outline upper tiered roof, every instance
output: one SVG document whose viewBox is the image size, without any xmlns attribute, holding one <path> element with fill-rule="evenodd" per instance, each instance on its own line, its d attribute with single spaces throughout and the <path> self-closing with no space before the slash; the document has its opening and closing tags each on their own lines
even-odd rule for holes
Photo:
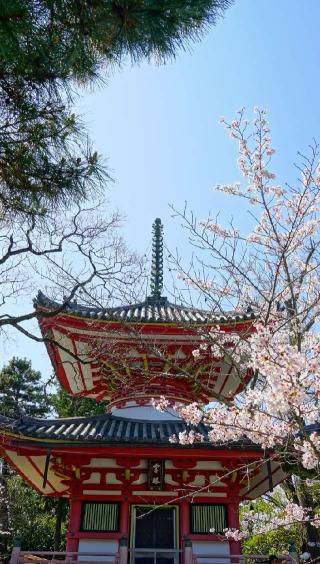
<svg viewBox="0 0 320 564">
<path fill-rule="evenodd" d="M 80 304 L 75 301 L 63 304 L 49 298 L 39 291 L 37 297 L 34 302 L 35 307 L 40 310 L 42 308 L 52 311 L 56 309 L 59 314 L 64 313 L 68 315 L 87 319 L 120 322 L 172 324 L 190 324 L 227 325 L 251 321 L 255 320 L 257 316 L 250 308 L 245 313 L 235 312 L 220 314 L 200 309 L 187 307 L 182 305 L 171 303 L 165 296 L 158 299 L 151 297 L 147 297 L 145 301 L 140 303 L 119 306 L 110 308 L 94 307 L 90 307 Z"/>
<path fill-rule="evenodd" d="M 156 219 L 153 225 L 153 237 L 150 294 L 143 302 L 113 307 L 90 307 L 73 301 L 57 302 L 39 292 L 35 304 L 42 333 L 46 337 L 48 350 L 59 380 L 68 392 L 74 395 L 83 395 L 99 400 L 108 399 L 110 407 L 118 407 L 134 401 L 139 405 L 150 402 L 151 398 L 164 395 L 173 402 L 187 403 L 198 400 L 206 403 L 214 399 L 230 399 L 242 390 L 250 377 L 250 371 L 239 375 L 233 365 L 221 358 L 214 358 L 209 354 L 196 358 L 192 352 L 201 345 L 211 327 L 219 325 L 227 332 L 236 332 L 246 336 L 257 315 L 252 311 L 221 314 L 169 302 L 167 298 L 162 296 L 163 278 L 163 256 L 162 225 L 160 219 Z"/>
</svg>

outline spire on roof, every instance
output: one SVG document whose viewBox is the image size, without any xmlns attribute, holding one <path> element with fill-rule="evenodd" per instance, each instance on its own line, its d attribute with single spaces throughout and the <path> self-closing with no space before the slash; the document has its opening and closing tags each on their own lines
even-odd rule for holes
<svg viewBox="0 0 320 564">
<path fill-rule="evenodd" d="M 152 242 L 152 255 L 151 278 L 150 286 L 151 292 L 151 297 L 156 300 L 160 300 L 163 287 L 163 226 L 160 218 L 156 218 L 152 226 L 153 235 Z"/>
</svg>

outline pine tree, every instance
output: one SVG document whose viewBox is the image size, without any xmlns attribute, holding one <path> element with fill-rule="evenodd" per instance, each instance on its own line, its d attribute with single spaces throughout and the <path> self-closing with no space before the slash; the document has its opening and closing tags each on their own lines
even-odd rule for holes
<svg viewBox="0 0 320 564">
<path fill-rule="evenodd" d="M 0 515 L 4 532 L 11 531 L 11 535 L 6 534 L 2 535 L 0 529 L 0 553 L 4 554 L 8 552 L 10 548 L 9 544 L 12 537 L 18 534 L 22 539 L 23 545 L 37 550 L 46 549 L 58 550 L 63 548 L 62 530 L 65 526 L 68 512 L 68 501 L 62 498 L 48 499 L 37 493 L 8 467 L 3 460 L 0 472 Z M 0 415 L 13 418 L 23 416 L 44 417 L 54 410 L 61 417 L 71 417 L 101 414 L 105 412 L 105 402 L 98 403 L 88 398 L 74 397 L 68 395 L 62 388 L 58 388 L 56 392 L 46 395 L 40 372 L 33 370 L 30 361 L 14 357 L 0 372 Z M 25 510 L 23 514 L 18 510 L 21 499 L 24 499 Z"/>
<path fill-rule="evenodd" d="M 0 372 L 0 415 L 13 418 L 21 416 L 45 416 L 48 412 L 48 404 L 43 385 L 41 381 L 41 373 L 32 369 L 31 362 L 25 359 L 20 359 L 14 356 L 5 367 Z M 8 544 L 10 538 L 8 533 L 12 526 L 12 520 L 10 516 L 11 511 L 9 491 L 10 481 L 13 477 L 12 473 L 4 460 L 0 460 L 0 487 L 1 491 L 0 506 L 0 512 L 2 523 L 2 531 L 4 534 L 0 535 L 0 553 L 6 554 L 9 549 Z"/>
<path fill-rule="evenodd" d="M 105 413 L 106 409 L 106 401 L 97 402 L 93 399 L 80 397 L 74 397 L 68 394 L 63 388 L 59 387 L 55 393 L 51 395 L 50 402 L 51 405 L 59 417 L 82 417 L 94 415 L 99 415 Z"/>
<path fill-rule="evenodd" d="M 45 416 L 49 410 L 48 402 L 41 379 L 41 373 L 32 369 L 31 362 L 25 359 L 13 357 L 5 367 L 0 372 L 0 414 L 8 417 L 15 418 L 25 415 L 35 417 Z"/>
<path fill-rule="evenodd" d="M 231 0 L 121 0 L 9 0 L 0 0 L 0 203 L 3 210 L 9 212 L 45 214 L 48 206 L 78 201 L 87 196 L 91 190 L 97 191 L 105 178 L 97 153 L 91 149 L 84 131 L 73 113 L 71 96 L 77 85 L 92 85 L 101 79 L 105 70 L 123 62 L 129 57 L 133 62 L 153 58 L 162 61 L 175 56 L 176 52 L 201 36 L 210 25 L 214 25 L 230 4 Z"/>
</svg>

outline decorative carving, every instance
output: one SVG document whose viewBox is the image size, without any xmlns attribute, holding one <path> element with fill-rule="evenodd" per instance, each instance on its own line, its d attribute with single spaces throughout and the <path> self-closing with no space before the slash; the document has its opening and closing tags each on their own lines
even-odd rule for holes
<svg viewBox="0 0 320 564">
<path fill-rule="evenodd" d="M 187 482 L 190 477 L 190 475 L 188 471 L 187 470 L 183 470 L 182 473 L 182 482 L 185 483 Z"/>
</svg>

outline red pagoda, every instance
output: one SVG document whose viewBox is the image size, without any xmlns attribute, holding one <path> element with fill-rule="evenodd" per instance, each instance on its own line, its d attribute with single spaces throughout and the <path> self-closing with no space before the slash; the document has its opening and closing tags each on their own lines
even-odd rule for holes
<svg viewBox="0 0 320 564">
<path fill-rule="evenodd" d="M 106 415 L 50 420 L 24 418 L 14 421 L 0 416 L 0 453 L 28 483 L 46 496 L 64 496 L 70 499 L 70 521 L 67 536 L 67 551 L 120 554 L 121 564 L 165 564 L 192 563 L 192 555 L 212 554 L 216 564 L 229 562 L 228 556 L 240 554 L 241 548 L 236 541 L 227 542 L 222 537 L 223 529 L 239 527 L 239 503 L 243 500 L 255 499 L 283 479 L 283 473 L 275 462 L 264 463 L 262 450 L 244 439 L 235 443 L 213 446 L 208 439 L 208 430 L 203 424 L 194 429 L 204 436 L 203 442 L 185 445 L 169 442 L 170 437 L 191 429 L 173 409 L 163 413 L 153 408 L 152 400 L 165 396 L 171 403 L 186 404 L 195 401 L 209 402 L 220 398 L 231 399 L 242 390 L 250 378 L 250 372 L 239 376 L 225 359 L 195 358 L 192 353 L 202 342 L 202 329 L 220 325 L 225 331 L 247 333 L 255 318 L 254 313 L 219 315 L 170 303 L 162 294 L 162 222 L 158 218 L 154 224 L 151 294 L 143 303 L 103 309 L 91 308 L 74 303 L 59 304 L 39 293 L 35 305 L 43 335 L 52 338 L 47 347 L 57 378 L 68 393 L 108 401 Z"/>
</svg>

